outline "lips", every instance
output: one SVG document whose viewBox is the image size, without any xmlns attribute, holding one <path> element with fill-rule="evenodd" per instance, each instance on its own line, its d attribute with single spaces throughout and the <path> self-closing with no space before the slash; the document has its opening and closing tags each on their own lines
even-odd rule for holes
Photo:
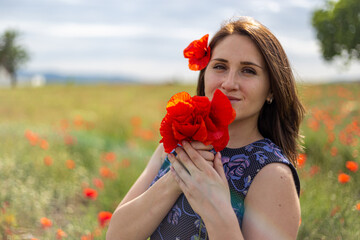
<svg viewBox="0 0 360 240">
<path fill-rule="evenodd" d="M 230 101 L 232 103 L 240 101 L 242 99 L 232 96 L 227 96 L 227 97 Z"/>
</svg>

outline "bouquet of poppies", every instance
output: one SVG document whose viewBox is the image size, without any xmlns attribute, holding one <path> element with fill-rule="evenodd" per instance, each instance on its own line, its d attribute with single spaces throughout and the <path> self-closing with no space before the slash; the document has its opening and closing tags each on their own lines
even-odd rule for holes
<svg viewBox="0 0 360 240">
<path fill-rule="evenodd" d="M 206 96 L 195 96 L 191 97 L 187 92 L 180 92 L 171 97 L 166 107 L 167 113 L 161 122 L 160 131 L 162 138 L 160 142 L 162 142 L 165 148 L 165 152 L 169 153 L 180 144 L 184 140 L 191 142 L 192 141 L 199 141 L 207 145 L 212 145 L 217 152 L 225 148 L 229 140 L 228 125 L 235 119 L 235 112 L 229 100 L 220 90 L 216 90 L 211 102 Z"/>
</svg>

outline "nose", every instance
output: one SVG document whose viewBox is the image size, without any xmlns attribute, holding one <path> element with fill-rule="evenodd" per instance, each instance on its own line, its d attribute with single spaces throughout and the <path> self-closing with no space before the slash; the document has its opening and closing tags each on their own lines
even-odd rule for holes
<svg viewBox="0 0 360 240">
<path fill-rule="evenodd" d="M 227 75 L 223 77 L 223 82 L 222 80 L 221 88 L 227 91 L 227 92 L 240 89 L 239 88 L 239 82 L 237 78 L 238 78 L 237 73 L 234 71 L 229 71 Z"/>
</svg>

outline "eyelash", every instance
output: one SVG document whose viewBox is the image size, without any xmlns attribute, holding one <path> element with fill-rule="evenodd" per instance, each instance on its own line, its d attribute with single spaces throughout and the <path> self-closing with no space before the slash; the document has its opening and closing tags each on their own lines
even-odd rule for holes
<svg viewBox="0 0 360 240">
<path fill-rule="evenodd" d="M 256 71 L 254 69 L 250 68 L 245 68 L 244 67 L 243 72 L 251 74 L 256 75 Z"/>
<path fill-rule="evenodd" d="M 222 69 L 220 70 L 223 70 L 227 68 L 225 66 L 220 64 L 216 64 L 216 66 L 215 64 L 213 68 L 218 70 Z"/>
<path fill-rule="evenodd" d="M 250 74 L 254 75 L 258 74 L 256 72 L 253 68 L 246 67 L 242 69 L 242 72 L 246 74 Z M 225 70 L 227 69 L 226 66 L 225 66 L 221 64 L 217 64 L 215 65 L 214 65 L 213 69 L 220 70 Z"/>
</svg>

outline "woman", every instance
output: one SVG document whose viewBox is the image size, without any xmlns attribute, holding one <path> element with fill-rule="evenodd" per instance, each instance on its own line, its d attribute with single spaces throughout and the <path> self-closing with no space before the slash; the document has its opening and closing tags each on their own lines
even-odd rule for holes
<svg viewBox="0 0 360 240">
<path fill-rule="evenodd" d="M 216 89 L 221 90 L 229 99 L 236 114 L 236 118 L 229 126 L 230 139 L 226 148 L 214 156 L 211 151 L 211 146 L 206 146 L 199 142 L 182 142 L 183 147 L 175 148 L 176 154 L 166 155 L 161 144 L 156 150 L 142 174 L 119 205 L 112 217 L 107 234 L 107 239 L 148 239 L 156 239 L 296 239 L 300 217 L 299 191 L 300 183 L 295 169 L 299 136 L 299 126 L 304 114 L 304 109 L 297 96 L 294 78 L 286 55 L 278 41 L 267 28 L 251 18 L 243 17 L 224 25 L 210 41 L 211 57 L 206 67 L 201 70 L 198 81 L 197 94 L 211 99 Z"/>
</svg>

